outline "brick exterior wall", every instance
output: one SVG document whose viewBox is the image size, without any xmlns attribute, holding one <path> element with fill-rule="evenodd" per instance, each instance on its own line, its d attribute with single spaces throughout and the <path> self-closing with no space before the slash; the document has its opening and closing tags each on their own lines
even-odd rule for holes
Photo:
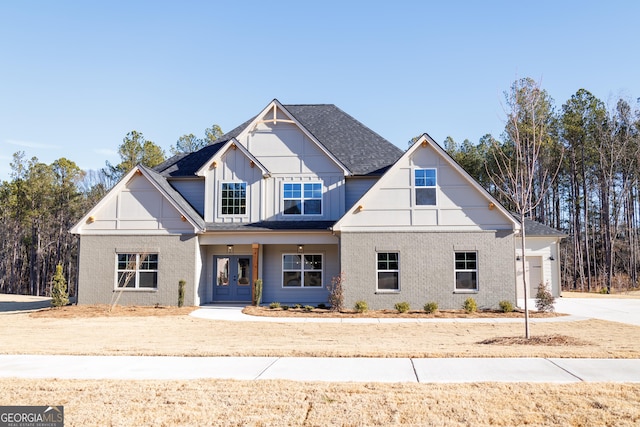
<svg viewBox="0 0 640 427">
<path fill-rule="evenodd" d="M 185 306 L 195 305 L 196 275 L 196 258 L 199 254 L 198 240 L 196 236 L 164 235 L 82 235 L 80 239 L 78 290 L 78 304 L 111 304 L 120 292 L 115 290 L 116 272 L 116 252 L 149 252 L 158 253 L 158 288 L 151 290 L 123 290 L 117 302 L 121 305 L 178 305 L 178 284 L 181 279 L 186 280 Z"/>
<path fill-rule="evenodd" d="M 497 308 L 500 300 L 508 300 L 515 304 L 515 242 L 513 233 L 509 231 L 487 232 L 346 232 L 341 234 L 341 266 L 345 276 L 345 307 L 352 308 L 357 300 L 365 300 L 371 309 L 393 309 L 396 302 L 408 302 L 413 310 L 421 310 L 426 302 L 435 301 L 441 309 L 462 309 L 463 301 L 470 296 L 476 300 L 479 308 Z M 478 292 L 455 292 L 454 251 L 478 251 Z M 400 272 L 400 291 L 396 293 L 376 292 L 377 272 L 377 252 L 399 252 Z"/>
</svg>

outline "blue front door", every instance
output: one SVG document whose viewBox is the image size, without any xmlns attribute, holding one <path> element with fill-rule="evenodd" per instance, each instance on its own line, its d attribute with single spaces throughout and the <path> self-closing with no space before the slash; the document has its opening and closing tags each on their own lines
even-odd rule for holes
<svg viewBox="0 0 640 427">
<path fill-rule="evenodd" d="M 251 303 L 251 266 L 252 256 L 233 255 L 231 256 L 214 256 L 214 266 L 216 273 L 214 283 L 213 298 L 214 302 L 232 302 Z"/>
</svg>

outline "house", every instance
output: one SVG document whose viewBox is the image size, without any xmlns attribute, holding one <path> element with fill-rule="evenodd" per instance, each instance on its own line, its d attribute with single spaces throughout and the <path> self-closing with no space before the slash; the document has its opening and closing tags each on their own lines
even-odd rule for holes
<svg viewBox="0 0 640 427">
<path fill-rule="evenodd" d="M 473 296 L 480 307 L 496 307 L 501 300 L 516 301 L 516 244 L 521 224 L 457 164 L 447 153 L 426 134 L 404 152 L 334 105 L 284 105 L 275 99 L 254 117 L 197 152 L 177 156 L 152 169 L 140 165 L 133 169 L 70 231 L 80 236 L 78 302 L 82 304 L 104 303 L 176 305 L 180 280 L 186 282 L 185 305 L 252 302 L 256 278 L 263 281 L 262 302 L 316 304 L 328 301 L 328 284 L 342 276 L 346 307 L 362 299 L 373 309 L 392 308 L 395 302 L 407 301 L 416 309 L 433 300 L 442 308 L 459 308 L 468 296 Z M 557 250 L 538 247 L 535 256 L 552 253 L 557 259 Z"/>
</svg>

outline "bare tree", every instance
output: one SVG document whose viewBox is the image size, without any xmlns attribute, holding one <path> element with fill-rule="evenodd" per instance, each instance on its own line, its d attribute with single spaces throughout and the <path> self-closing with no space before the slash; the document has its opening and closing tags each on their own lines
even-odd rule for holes
<svg viewBox="0 0 640 427">
<path fill-rule="evenodd" d="M 506 141 L 501 147 L 496 145 L 492 151 L 495 170 L 488 173 L 496 188 L 515 210 L 521 225 L 521 265 L 523 273 L 525 324 L 525 336 L 530 339 L 528 300 L 528 284 L 525 272 L 526 264 L 525 252 L 526 242 L 525 220 L 536 207 L 544 200 L 545 194 L 555 179 L 562 163 L 563 149 L 557 150 L 555 159 L 549 159 L 551 141 L 549 127 L 552 117 L 550 99 L 545 91 L 541 90 L 539 85 L 529 77 L 515 81 L 506 95 L 507 108 Z"/>
</svg>

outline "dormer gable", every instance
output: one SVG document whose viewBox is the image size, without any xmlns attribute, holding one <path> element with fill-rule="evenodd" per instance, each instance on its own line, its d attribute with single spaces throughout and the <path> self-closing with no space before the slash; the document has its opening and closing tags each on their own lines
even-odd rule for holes
<svg viewBox="0 0 640 427">
<path fill-rule="evenodd" d="M 268 178 L 270 174 L 266 167 L 235 138 L 233 138 L 221 144 L 222 145 L 209 160 L 205 162 L 194 174 L 198 176 L 206 176 L 208 170 L 215 169 L 220 165 L 222 165 L 223 158 L 231 151 L 236 151 L 244 157 L 251 168 L 257 167 L 261 171 L 263 178 Z"/>
<path fill-rule="evenodd" d="M 265 137 L 267 133 L 272 133 L 274 137 L 273 142 L 277 139 L 285 144 L 290 155 L 296 155 L 307 164 L 299 166 L 298 171 L 313 170 L 319 162 L 325 162 L 318 157 L 327 158 L 333 165 L 333 169 L 337 168 L 345 176 L 352 175 L 351 171 L 330 151 L 283 105 L 276 98 L 264 109 L 237 135 L 236 139 L 257 157 L 265 157 L 264 163 L 269 162 L 268 158 L 272 158 L 274 165 L 284 161 L 276 157 L 286 158 L 287 152 L 275 153 L 271 151 L 270 141 Z M 302 134 L 303 138 L 293 136 L 298 132 Z M 258 134 L 262 134 L 263 138 L 254 138 Z M 282 146 L 272 147 L 280 151 Z M 270 167 L 273 173 L 277 172 L 274 168 Z"/>
</svg>

